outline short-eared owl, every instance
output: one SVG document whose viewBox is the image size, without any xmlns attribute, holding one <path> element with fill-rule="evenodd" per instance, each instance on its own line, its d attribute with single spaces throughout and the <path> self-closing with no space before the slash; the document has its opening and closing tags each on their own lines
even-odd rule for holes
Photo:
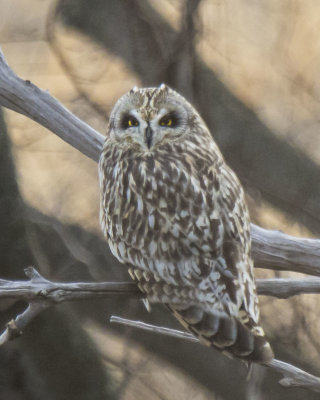
<svg viewBox="0 0 320 400">
<path fill-rule="evenodd" d="M 149 301 L 166 304 L 180 322 L 205 344 L 222 350 L 226 353 L 246 360 L 259 362 L 269 360 L 274 356 L 259 324 L 258 300 L 253 275 L 253 264 L 250 253 L 251 242 L 249 217 L 242 187 L 233 171 L 227 166 L 207 127 L 195 109 L 180 94 L 164 85 L 157 88 L 133 89 L 118 100 L 111 114 L 108 131 L 99 165 L 101 192 L 101 209 L 100 222 L 112 252 L 119 261 L 128 265 L 130 274 Z"/>
</svg>

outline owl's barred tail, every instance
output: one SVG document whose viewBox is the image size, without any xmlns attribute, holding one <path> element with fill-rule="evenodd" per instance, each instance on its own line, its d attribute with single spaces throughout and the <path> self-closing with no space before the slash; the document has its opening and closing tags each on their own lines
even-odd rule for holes
<svg viewBox="0 0 320 400">
<path fill-rule="evenodd" d="M 190 292 L 190 288 L 183 290 L 180 288 L 176 294 L 176 287 L 152 279 L 151 273 L 135 268 L 129 268 L 129 272 L 132 279 L 136 281 L 141 291 L 147 294 L 147 298 L 152 302 L 165 304 L 184 327 L 193 334 L 200 339 L 201 343 L 218 349 L 229 355 L 239 358 L 245 361 L 261 363 L 269 361 L 275 357 L 269 344 L 264 335 L 263 329 L 248 317 L 245 323 L 234 317 L 226 314 L 210 313 L 206 311 L 198 305 L 186 305 L 193 296 Z M 184 305 L 179 305 L 179 299 L 183 301 Z M 174 297 L 177 303 L 172 303 Z"/>
<path fill-rule="evenodd" d="M 246 326 L 234 317 L 211 314 L 203 311 L 200 307 L 192 306 L 182 309 L 178 308 L 174 305 L 168 305 L 169 308 L 184 327 L 200 339 L 202 343 L 216 348 L 228 354 L 249 362 L 267 362 L 274 358 L 273 352 L 268 342 L 264 336 L 263 329 L 255 324 L 251 327 Z"/>
</svg>

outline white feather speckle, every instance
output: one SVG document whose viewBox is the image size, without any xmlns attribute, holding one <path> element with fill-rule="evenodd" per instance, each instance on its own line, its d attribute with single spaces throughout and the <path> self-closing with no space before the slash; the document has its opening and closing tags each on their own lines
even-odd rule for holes
<svg viewBox="0 0 320 400">
<path fill-rule="evenodd" d="M 208 225 L 207 220 L 207 219 L 203 214 L 199 216 L 196 221 L 196 225 L 200 228 L 204 226 L 207 226 Z"/>
<path fill-rule="evenodd" d="M 166 199 L 160 198 L 159 205 L 160 208 L 166 208 L 167 206 L 167 202 L 164 200 Z"/>
<path fill-rule="evenodd" d="M 155 224 L 155 219 L 154 215 L 149 215 L 148 218 L 149 226 L 152 230 L 154 228 Z"/>
<path fill-rule="evenodd" d="M 137 208 L 139 213 L 142 214 L 143 210 L 143 202 L 141 197 L 138 197 L 137 204 Z"/>
<path fill-rule="evenodd" d="M 167 242 L 163 241 L 161 241 L 161 248 L 164 252 L 168 250 L 168 246 Z"/>
<path fill-rule="evenodd" d="M 152 190 L 156 191 L 157 189 L 157 183 L 155 179 L 152 179 L 151 183 L 152 185 Z"/>
<path fill-rule="evenodd" d="M 157 245 L 155 241 L 152 240 L 150 243 L 148 248 L 149 248 L 150 255 L 153 256 L 155 253 L 157 249 Z"/>
<path fill-rule="evenodd" d="M 123 242 L 119 242 L 118 247 L 118 251 L 121 257 L 121 258 L 125 258 L 125 254 L 126 250 L 125 244 Z"/>
<path fill-rule="evenodd" d="M 178 224 L 174 224 L 171 231 L 172 231 L 172 235 L 177 238 L 179 237 L 179 226 Z"/>
<path fill-rule="evenodd" d="M 194 231 L 190 231 L 187 237 L 188 237 L 189 240 L 193 242 L 196 241 L 197 241 L 198 238 L 197 237 L 193 232 Z"/>
</svg>

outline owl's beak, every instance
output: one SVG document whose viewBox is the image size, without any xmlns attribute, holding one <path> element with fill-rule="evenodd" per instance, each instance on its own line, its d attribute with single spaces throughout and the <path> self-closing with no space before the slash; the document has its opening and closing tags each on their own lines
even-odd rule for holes
<svg viewBox="0 0 320 400">
<path fill-rule="evenodd" d="M 148 147 L 150 149 L 152 143 L 153 133 L 152 129 L 151 128 L 149 124 L 145 130 L 145 140 Z"/>
</svg>

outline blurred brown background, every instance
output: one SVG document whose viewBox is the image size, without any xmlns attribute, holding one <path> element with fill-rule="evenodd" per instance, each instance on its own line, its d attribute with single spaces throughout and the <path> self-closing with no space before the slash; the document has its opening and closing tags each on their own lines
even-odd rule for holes
<svg viewBox="0 0 320 400">
<path fill-rule="evenodd" d="M 299 236 L 320 236 L 320 137 L 319 132 L 320 89 L 318 76 L 320 68 L 320 2 L 309 0 L 172 0 L 62 0 L 0 0 L 0 45 L 9 63 L 19 76 L 47 90 L 83 120 L 101 132 L 105 132 L 108 114 L 116 100 L 134 85 L 149 86 L 165 82 L 185 95 L 197 108 L 209 126 L 226 159 L 239 176 L 246 189 L 253 221 L 267 228 L 278 229 Z M 214 351 L 172 339 L 110 326 L 107 320 L 111 313 L 177 328 L 176 322 L 161 306 L 155 306 L 149 315 L 140 303 L 132 300 L 115 300 L 62 305 L 41 315 L 18 341 L 10 343 L 0 350 L 0 398 L 11 400 L 30 399 L 259 399 L 316 399 L 316 395 L 297 389 L 287 391 L 278 386 L 276 375 L 261 368 L 256 369 L 251 380 L 246 383 L 246 370 L 240 362 L 231 361 Z M 22 116 L 3 109 L 0 127 L 0 277 L 14 279 L 23 278 L 23 268 L 31 264 L 36 266 L 44 276 L 58 281 L 77 280 L 127 280 L 126 270 L 117 264 L 101 235 L 98 221 L 99 195 L 96 165 L 48 131 Z M 261 297 L 262 322 L 279 358 L 293 363 L 319 375 L 319 324 L 318 297 L 305 294 L 287 301 Z M 1 326 L 24 305 L 0 304 Z M 257 276 L 275 276 L 272 271 L 257 271 Z M 276 273 L 281 277 L 294 274 Z"/>
</svg>

